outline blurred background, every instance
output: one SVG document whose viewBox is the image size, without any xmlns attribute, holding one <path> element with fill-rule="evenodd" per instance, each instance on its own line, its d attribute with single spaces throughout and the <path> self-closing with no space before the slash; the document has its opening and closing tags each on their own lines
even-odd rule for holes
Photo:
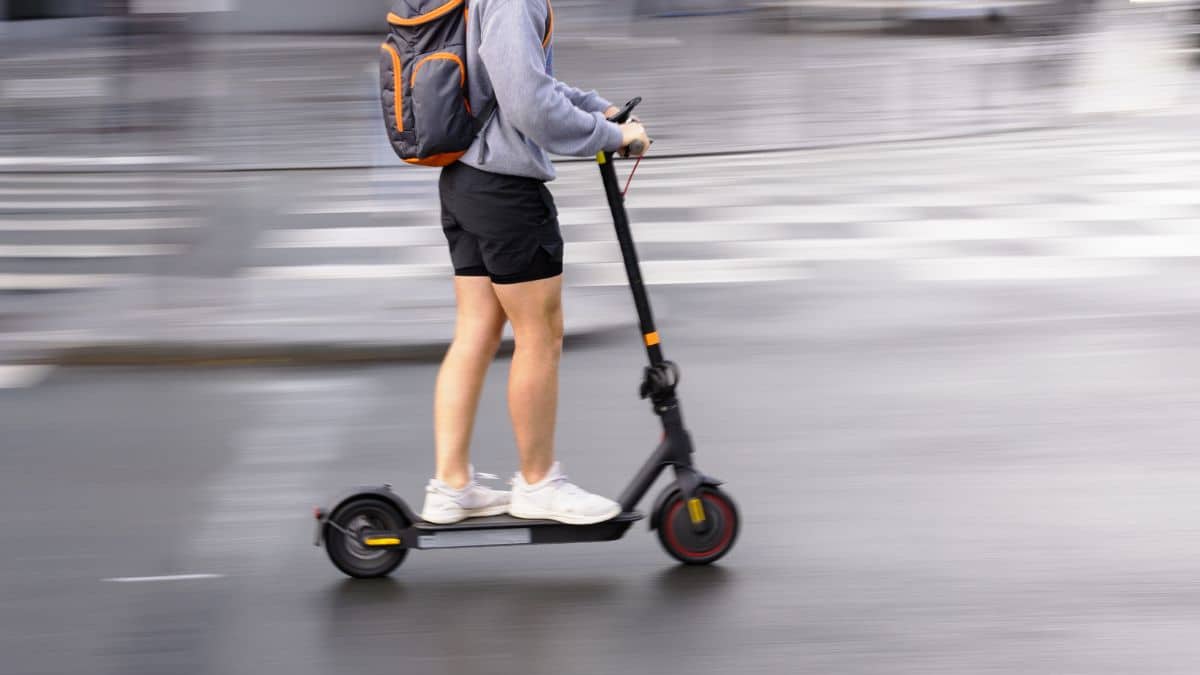
<svg viewBox="0 0 1200 675">
<path fill-rule="evenodd" d="M 626 199 L 667 354 L 684 367 L 681 394 L 704 471 L 724 479 L 743 510 L 744 530 L 733 553 L 712 569 L 677 568 L 640 527 L 614 544 L 414 553 L 389 581 L 344 581 L 311 542 L 311 509 L 352 484 L 391 482 L 415 503 L 432 468 L 431 395 L 437 362 L 454 328 L 449 266 L 438 219 L 435 170 L 399 166 L 381 130 L 376 53 L 388 4 L 382 0 L 0 0 L 0 534 L 0 647 L 9 673 L 668 673 L 1195 673 L 1200 545 L 1196 403 L 1200 403 L 1200 6 L 1193 0 L 556 0 L 555 74 L 616 101 L 644 96 L 639 113 L 656 140 Z M 574 480 L 615 495 L 657 439 L 656 420 L 635 396 L 643 357 L 601 186 L 591 161 L 562 160 L 553 185 L 565 238 L 567 338 L 559 429 L 560 456 Z M 506 475 L 516 464 L 503 398 L 505 358 L 494 365 L 476 429 L 475 466 Z"/>
</svg>

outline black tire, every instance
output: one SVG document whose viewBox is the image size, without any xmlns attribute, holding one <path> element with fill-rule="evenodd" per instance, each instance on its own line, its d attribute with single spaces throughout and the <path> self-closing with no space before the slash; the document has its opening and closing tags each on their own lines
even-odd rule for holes
<svg viewBox="0 0 1200 675">
<path fill-rule="evenodd" d="M 725 556 L 735 543 L 739 532 L 740 519 L 736 505 L 728 495 L 716 487 L 701 487 L 699 497 L 703 506 L 708 527 L 704 532 L 694 532 L 686 504 L 681 492 L 676 491 L 665 500 L 658 515 L 658 527 L 657 532 L 660 543 L 670 556 L 683 563 L 690 565 L 707 565 Z"/>
<path fill-rule="evenodd" d="M 326 523 L 324 535 L 326 552 L 333 564 L 344 573 L 355 578 L 376 578 L 388 575 L 402 563 L 408 553 L 408 549 L 367 549 L 354 539 Z M 347 531 L 354 532 L 364 529 L 395 531 L 406 528 L 408 524 L 402 514 L 392 505 L 378 498 L 363 497 L 349 501 L 341 506 L 328 519 Z"/>
</svg>

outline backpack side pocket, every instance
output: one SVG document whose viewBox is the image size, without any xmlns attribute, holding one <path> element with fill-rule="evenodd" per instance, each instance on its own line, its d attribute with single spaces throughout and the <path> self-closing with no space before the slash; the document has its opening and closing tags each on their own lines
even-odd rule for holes
<svg viewBox="0 0 1200 675">
<path fill-rule="evenodd" d="M 397 154 L 403 157 L 412 152 L 415 139 L 412 130 L 412 112 L 406 108 L 406 100 L 404 88 L 404 66 L 398 48 L 389 39 L 380 46 L 380 90 L 384 124 L 390 141 Z"/>
<path fill-rule="evenodd" d="M 466 71 L 462 45 L 447 45 L 442 50 L 423 55 L 415 61 L 409 77 L 410 103 L 417 132 L 418 156 L 422 158 L 421 164 L 437 166 L 452 163 L 469 147 L 475 136 L 474 125 L 466 92 Z"/>
</svg>

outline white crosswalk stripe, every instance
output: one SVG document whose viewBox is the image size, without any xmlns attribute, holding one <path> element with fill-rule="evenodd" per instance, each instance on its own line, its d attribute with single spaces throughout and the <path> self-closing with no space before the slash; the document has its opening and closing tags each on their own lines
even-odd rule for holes
<svg viewBox="0 0 1200 675">
<path fill-rule="evenodd" d="M 156 195 L 171 194 L 185 195 L 204 191 L 206 188 L 202 186 L 182 187 L 171 187 L 159 185 L 143 186 L 133 187 L 116 187 L 94 186 L 86 188 L 71 188 L 70 194 L 75 197 L 117 197 L 144 196 L 151 192 Z M 61 196 L 64 192 L 62 188 L 53 186 L 49 187 L 43 186 L 31 187 L 26 184 L 19 187 L 6 187 L 0 188 L 0 197 L 45 196 Z"/>
<path fill-rule="evenodd" d="M 173 209 L 185 206 L 196 206 L 199 202 L 178 200 L 108 200 L 74 201 L 5 199 L 0 199 L 0 210 L 45 211 L 55 210 L 60 211 L 92 211 L 102 209 Z"/>
<path fill-rule="evenodd" d="M 355 264 L 351 265 L 318 265 L 295 265 L 261 266 L 253 268 L 246 273 L 248 277 L 263 279 L 389 279 L 412 278 L 432 278 L 446 275 L 446 265 Z"/>
<path fill-rule="evenodd" d="M 179 218 L 124 218 L 49 220 L 27 218 L 23 219 L 0 219 L 0 231 L 35 232 L 66 231 L 72 232 L 101 231 L 160 230 L 193 227 L 197 225 L 197 221 Z"/>
<path fill-rule="evenodd" d="M 1169 268 L 1169 262 L 1200 256 L 1200 190 L 1196 186 L 1200 139 L 1146 126 L 1116 137 L 1104 128 L 1074 128 L 935 142 L 700 158 L 658 159 L 642 163 L 626 201 L 648 284 L 738 282 L 819 277 L 824 273 L 845 274 L 850 265 L 869 264 L 872 275 L 924 281 L 1000 281 L 1149 275 Z M 312 262 L 263 263 L 247 271 L 250 276 L 309 278 L 368 278 L 445 277 L 449 271 L 436 194 L 437 171 L 397 167 L 300 186 L 295 198 L 280 212 L 306 217 L 266 234 L 259 243 L 261 251 L 306 251 Z M 577 285 L 620 285 L 626 282 L 595 168 L 590 162 L 565 162 L 553 188 L 566 245 L 566 282 Z M 632 164 L 619 164 L 623 176 Z"/>
<path fill-rule="evenodd" d="M 126 171 L 109 173 L 0 173 L 0 318 L 16 318 L 3 323 L 0 347 L 13 349 L 12 360 L 20 359 L 31 346 L 62 340 L 75 329 L 73 315 L 64 314 L 88 306 L 89 300 L 71 297 L 100 289 L 117 296 L 151 276 L 165 274 L 200 239 L 208 194 L 219 186 L 212 175 L 149 171 Z M 0 389 L 35 387 L 50 374 L 50 368 L 34 365 L 0 365 Z M 229 185 L 231 178 L 223 175 L 220 180 Z M 56 319 L 50 317 L 56 312 L 65 313 Z M 48 320 L 54 328 L 42 327 Z"/>
<path fill-rule="evenodd" d="M 46 291 L 79 290 L 108 287 L 131 281 L 134 277 L 130 275 L 102 274 L 54 274 L 31 273 L 27 274 L 0 274 L 0 290 L 17 291 Z"/>
<path fill-rule="evenodd" d="M 159 256 L 179 253 L 182 249 L 178 246 L 150 244 L 140 245 L 73 245 L 69 244 L 47 245 L 0 245 L 0 258 L 102 258 Z"/>
<path fill-rule="evenodd" d="M 35 169 L 64 170 L 119 168 L 134 167 L 184 165 L 200 163 L 203 158 L 192 156 L 174 156 L 158 155 L 112 156 L 93 157 L 87 156 L 24 156 L 0 156 L 0 168 L 23 170 Z"/>
<path fill-rule="evenodd" d="M 213 190 L 237 180 L 228 176 L 150 170 L 106 173 L 0 173 L 0 294 L 74 291 L 114 287 L 169 270 L 171 261 L 187 252 L 204 222 L 203 216 Z"/>
</svg>

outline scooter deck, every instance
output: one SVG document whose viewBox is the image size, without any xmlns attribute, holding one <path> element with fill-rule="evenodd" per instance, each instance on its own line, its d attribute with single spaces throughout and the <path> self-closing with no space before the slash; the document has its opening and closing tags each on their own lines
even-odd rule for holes
<svg viewBox="0 0 1200 675">
<path fill-rule="evenodd" d="M 570 525 L 548 520 L 531 520 L 515 518 L 507 515 L 474 518 L 447 525 L 441 525 L 420 521 L 414 523 L 412 527 L 416 532 L 417 548 L 422 549 L 560 543 L 614 540 L 621 537 L 633 523 L 643 518 L 640 512 L 625 512 L 609 520 L 589 525 Z"/>
<path fill-rule="evenodd" d="M 437 524 L 424 521 L 417 521 L 414 525 L 419 531 L 435 531 L 491 528 L 556 526 L 577 527 L 589 527 L 617 522 L 635 522 L 645 517 L 639 512 L 624 512 L 609 520 L 591 525 L 570 525 L 550 520 L 521 519 L 508 515 L 504 515 L 470 518 L 450 524 Z"/>
</svg>

